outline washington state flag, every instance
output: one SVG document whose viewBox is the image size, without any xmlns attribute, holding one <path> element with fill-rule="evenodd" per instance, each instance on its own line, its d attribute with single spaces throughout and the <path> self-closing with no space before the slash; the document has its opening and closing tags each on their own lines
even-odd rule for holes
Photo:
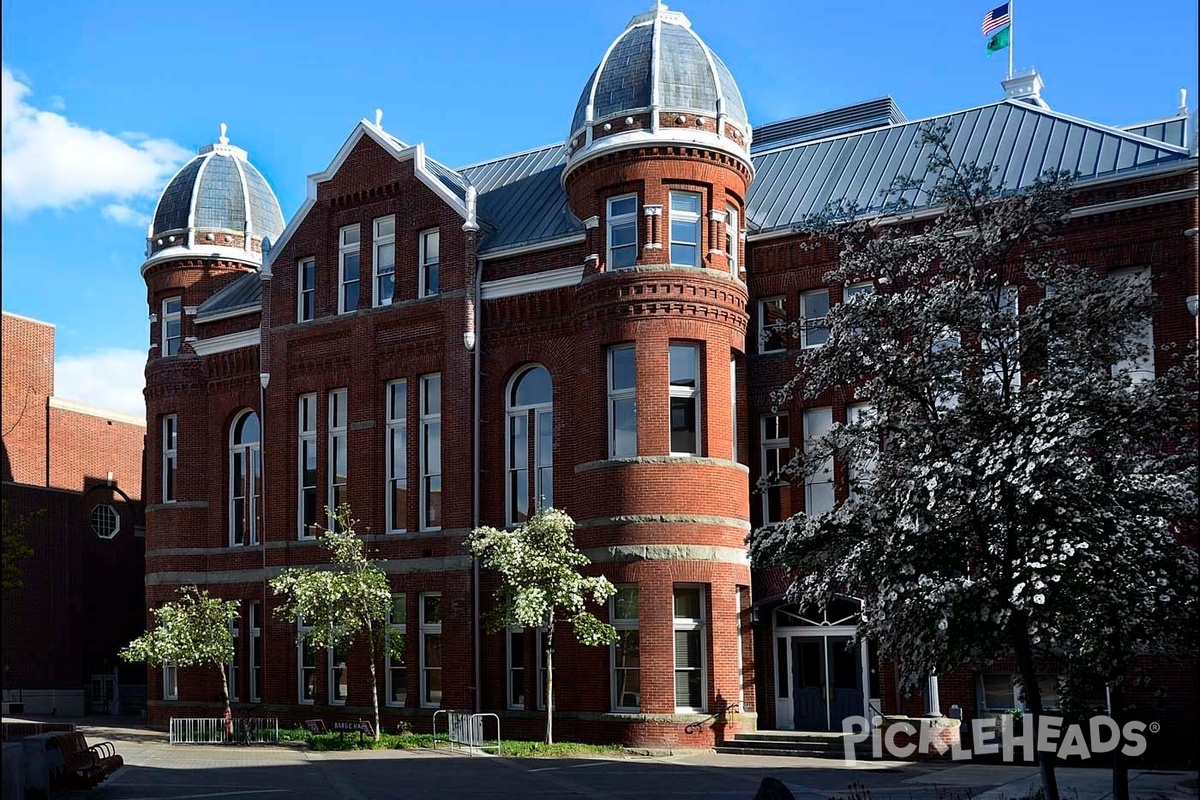
<svg viewBox="0 0 1200 800">
<path fill-rule="evenodd" d="M 1005 26 L 990 37 L 987 42 L 986 49 L 989 56 L 1010 46 L 1010 26 Z"/>
</svg>

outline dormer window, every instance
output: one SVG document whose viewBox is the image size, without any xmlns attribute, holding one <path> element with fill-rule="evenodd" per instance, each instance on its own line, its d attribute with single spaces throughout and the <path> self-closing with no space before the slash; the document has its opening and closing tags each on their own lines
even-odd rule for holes
<svg viewBox="0 0 1200 800">
<path fill-rule="evenodd" d="M 607 261 L 608 269 L 621 269 L 633 267 L 636 262 L 638 252 L 637 241 L 638 237 L 637 224 L 637 194 L 633 194 L 608 199 L 607 208 L 607 229 L 608 251 Z"/>
<path fill-rule="evenodd" d="M 172 297 L 162 301 L 162 356 L 172 356 L 178 354 L 182 340 L 181 331 L 181 323 L 182 301 L 180 297 Z"/>
<path fill-rule="evenodd" d="M 670 263 L 675 266 L 700 267 L 700 221 L 701 199 L 699 193 L 685 192 L 670 192 Z"/>
</svg>

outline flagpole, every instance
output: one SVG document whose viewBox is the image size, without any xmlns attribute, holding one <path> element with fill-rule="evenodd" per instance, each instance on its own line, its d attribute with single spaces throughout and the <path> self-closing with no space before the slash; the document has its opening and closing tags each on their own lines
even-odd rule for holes
<svg viewBox="0 0 1200 800">
<path fill-rule="evenodd" d="M 1014 47 L 1013 43 L 1015 23 L 1015 0 L 1009 0 L 1009 29 L 1010 33 L 1008 51 L 1008 73 L 1007 78 L 1012 80 L 1013 74 L 1013 53 Z"/>
</svg>

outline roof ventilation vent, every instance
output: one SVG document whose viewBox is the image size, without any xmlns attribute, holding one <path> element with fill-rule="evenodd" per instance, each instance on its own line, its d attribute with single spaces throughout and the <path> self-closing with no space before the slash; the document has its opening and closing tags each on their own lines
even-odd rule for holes
<svg viewBox="0 0 1200 800">
<path fill-rule="evenodd" d="M 1023 102 L 1041 109 L 1049 109 L 1048 104 L 1041 98 L 1041 92 L 1044 88 L 1044 81 L 1034 68 L 1026 71 L 1016 73 L 1001 82 L 1005 90 L 1006 98 Z"/>
</svg>

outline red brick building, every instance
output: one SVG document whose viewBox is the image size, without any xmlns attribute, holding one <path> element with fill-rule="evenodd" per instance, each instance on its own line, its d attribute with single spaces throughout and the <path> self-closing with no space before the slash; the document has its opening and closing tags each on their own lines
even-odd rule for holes
<svg viewBox="0 0 1200 800">
<path fill-rule="evenodd" d="M 878 188 L 917 168 L 918 123 L 906 121 L 889 98 L 751 129 L 734 77 L 679 13 L 660 7 L 634 18 L 606 51 L 579 98 L 567 141 L 453 170 L 369 120 L 360 121 L 324 171 L 310 176 L 308 198 L 286 227 L 270 189 L 242 152 L 223 137 L 182 169 L 165 190 L 149 232 L 144 267 L 151 321 L 147 384 L 147 602 L 162 603 L 182 584 L 197 583 L 243 603 L 233 684 L 240 706 L 292 719 L 367 715 L 371 704 L 365 652 L 317 653 L 297 647 L 297 623 L 277 618 L 266 581 L 287 566 L 326 560 L 315 533 L 325 506 L 348 501 L 398 593 L 395 625 L 408 642 L 403 660 L 381 661 L 385 721 L 425 725 L 436 708 L 474 708 L 502 713 L 506 735 L 535 733 L 541 724 L 540 637 L 534 630 L 487 633 L 479 623 L 493 587 L 475 572 L 462 542 L 474 525 L 516 525 L 540 504 L 554 504 L 576 518 L 578 544 L 620 592 L 602 613 L 622 635 L 611 648 L 585 648 L 558 637 L 557 729 L 564 738 L 711 745 L 714 727 L 684 728 L 725 708 L 723 733 L 752 728 L 838 729 L 847 714 L 923 704 L 896 696 L 894 674 L 868 648 L 845 650 L 857 610 L 852 599 L 824 620 L 780 602 L 769 583 L 752 577 L 743 540 L 753 526 L 837 500 L 845 481 L 751 493 L 766 463 L 849 413 L 842 401 L 772 415 L 769 393 L 787 375 L 790 357 L 770 333 L 778 316 L 818 318 L 855 288 L 823 284 L 828 265 L 801 248 L 795 228 L 805 215 L 843 197 L 875 210 Z M 1006 99 L 943 117 L 963 158 L 997 163 L 1006 187 L 1027 186 L 1045 167 L 1079 170 L 1081 192 L 1069 234 L 1073 253 L 1100 269 L 1150 268 L 1163 309 L 1153 334 L 1161 342 L 1195 335 L 1184 297 L 1195 294 L 1196 162 L 1186 146 L 1186 115 L 1125 131 L 1051 111 L 1040 98 L 1041 79 L 1031 74 L 1008 82 Z M 166 669 L 149 676 L 151 720 L 213 710 L 220 688 L 211 675 Z M 992 674 L 963 671 L 942 681 L 941 701 L 973 716 L 996 704 Z M 801 345 L 819 346 L 819 325 Z"/>
<path fill-rule="evenodd" d="M 7 526 L 13 519 L 27 518 L 24 537 L 34 554 L 19 562 L 24 586 L 3 591 L 3 686 L 5 711 L 68 715 L 141 711 L 145 696 L 145 669 L 117 661 L 117 650 L 140 632 L 144 615 L 144 510 L 142 502 L 142 464 L 145 430 L 143 419 L 54 396 L 55 327 L 50 324 L 4 312 L 2 337 L 3 373 L 2 447 L 0 453 Z"/>
</svg>

